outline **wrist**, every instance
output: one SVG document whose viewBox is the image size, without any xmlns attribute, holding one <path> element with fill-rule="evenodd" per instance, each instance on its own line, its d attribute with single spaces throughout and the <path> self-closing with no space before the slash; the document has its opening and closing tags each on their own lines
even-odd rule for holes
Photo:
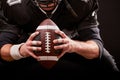
<svg viewBox="0 0 120 80">
<path fill-rule="evenodd" d="M 21 55 L 19 49 L 20 51 L 20 47 L 25 43 L 20 43 L 22 44 L 17 44 L 12 46 L 10 49 L 10 53 L 11 57 L 15 60 L 18 60 L 23 58 L 25 57 Z"/>
</svg>

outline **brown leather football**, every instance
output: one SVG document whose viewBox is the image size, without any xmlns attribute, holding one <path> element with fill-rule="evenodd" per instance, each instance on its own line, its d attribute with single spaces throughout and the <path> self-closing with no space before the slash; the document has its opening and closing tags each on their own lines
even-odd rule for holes
<svg viewBox="0 0 120 80">
<path fill-rule="evenodd" d="M 55 39 L 61 38 L 60 35 L 56 34 L 55 31 L 55 30 L 59 30 L 58 26 L 50 19 L 45 19 L 44 21 L 40 23 L 41 24 L 37 27 L 36 31 L 40 32 L 39 33 L 39 35 L 35 37 L 35 40 L 40 40 L 42 42 L 41 49 L 42 47 L 42 51 L 37 51 L 33 52 L 38 56 L 41 56 L 39 58 L 40 64 L 44 67 L 48 69 L 52 68 L 57 62 L 59 60 L 57 56 L 59 56 L 61 54 L 62 50 L 55 50 L 54 47 L 56 45 L 60 45 L 58 44 L 54 44 L 53 41 Z"/>
</svg>

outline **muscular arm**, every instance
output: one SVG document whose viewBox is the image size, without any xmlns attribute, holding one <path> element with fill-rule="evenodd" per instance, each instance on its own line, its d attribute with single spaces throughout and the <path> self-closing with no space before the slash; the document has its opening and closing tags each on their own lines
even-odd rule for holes
<svg viewBox="0 0 120 80">
<path fill-rule="evenodd" d="M 74 43 L 72 47 L 75 47 L 71 50 L 73 50 L 73 52 L 75 52 L 80 55 L 88 59 L 92 59 L 100 57 L 99 56 L 99 48 L 97 44 L 95 44 L 97 43 L 91 40 L 89 40 L 84 42 L 78 41 L 73 41 Z"/>
<path fill-rule="evenodd" d="M 14 34 L 10 34 L 13 36 L 11 37 L 9 32 L 5 34 L 9 34 L 10 38 L 8 37 L 7 36 L 7 35 L 3 37 L 2 35 L 5 33 L 3 32 L 0 36 L 1 40 L 0 38 L 1 43 L 0 44 L 2 45 L 0 50 L 1 58 L 6 61 L 9 61 L 18 60 L 22 58 L 25 58 L 31 56 L 36 59 L 38 59 L 38 57 L 33 53 L 33 49 L 36 49 L 37 51 L 41 51 L 41 47 L 36 47 L 31 45 L 41 45 L 41 41 L 37 41 L 33 40 L 35 36 L 36 36 L 40 33 L 38 32 L 36 32 L 30 35 L 30 36 L 25 43 L 16 44 L 14 38 L 15 40 L 15 35 Z M 19 39 L 18 37 L 16 40 Z"/>
<path fill-rule="evenodd" d="M 14 60 L 10 55 L 10 49 L 12 45 L 12 44 L 16 43 L 16 42 L 18 39 L 18 35 L 20 31 L 19 28 L 18 29 L 15 25 L 9 24 L 8 25 L 7 18 L 4 16 L 1 5 L 0 3 L 0 9 L 1 7 L 0 12 L 0 58 L 7 61 L 11 61 Z"/>
<path fill-rule="evenodd" d="M 63 33 L 65 32 L 60 31 L 56 31 L 56 33 L 61 35 L 63 38 L 62 39 L 58 39 L 54 40 L 54 43 L 64 43 L 62 45 L 56 46 L 55 45 L 55 49 L 63 49 L 63 51 L 62 55 L 59 56 L 61 57 L 66 53 L 76 53 L 86 58 L 87 59 L 91 59 L 98 58 L 100 54 L 99 48 L 97 44 L 94 40 L 81 41 L 75 40 L 70 39 L 66 34 Z"/>
<path fill-rule="evenodd" d="M 88 14 L 84 16 L 82 20 L 81 19 L 79 23 L 78 21 L 77 27 L 76 25 L 74 29 L 76 29 L 72 31 L 75 33 L 70 33 L 70 34 L 64 31 L 63 32 L 59 31 L 56 31 L 56 33 L 61 35 L 63 38 L 64 39 L 55 40 L 54 43 L 64 43 L 64 44 L 59 46 L 55 46 L 55 49 L 62 49 L 64 50 L 61 56 L 60 57 L 64 55 L 64 54 L 68 52 L 69 53 L 75 53 L 80 55 L 87 59 L 90 59 L 99 58 L 102 52 L 103 45 L 102 43 L 102 39 L 101 39 L 98 26 L 99 26 L 99 23 L 97 19 L 97 13 L 98 7 L 97 3 L 90 3 L 94 5 L 89 9 L 91 10 L 87 13 Z M 71 38 L 69 35 L 75 35 L 75 36 Z"/>
</svg>

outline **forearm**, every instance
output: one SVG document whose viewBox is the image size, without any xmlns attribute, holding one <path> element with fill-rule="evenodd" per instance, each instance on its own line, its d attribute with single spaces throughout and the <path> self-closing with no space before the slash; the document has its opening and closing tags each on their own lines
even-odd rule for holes
<svg viewBox="0 0 120 80">
<path fill-rule="evenodd" d="M 74 50 L 73 51 L 82 56 L 88 59 L 93 59 L 99 57 L 99 48 L 97 44 L 95 44 L 97 43 L 91 40 L 84 42 L 79 41 L 75 41 L 74 48 L 73 47 Z"/>
<path fill-rule="evenodd" d="M 0 51 L 1 51 L 0 54 L 1 54 L 1 58 L 6 61 L 11 61 L 15 60 L 11 57 L 10 53 L 10 49 L 12 45 L 13 44 L 7 44 L 3 46 Z"/>
</svg>

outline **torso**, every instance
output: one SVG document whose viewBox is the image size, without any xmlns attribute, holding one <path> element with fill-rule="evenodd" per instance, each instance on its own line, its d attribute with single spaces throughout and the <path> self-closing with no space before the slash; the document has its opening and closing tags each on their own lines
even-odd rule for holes
<svg viewBox="0 0 120 80">
<path fill-rule="evenodd" d="M 4 9 L 4 13 L 7 18 L 8 18 L 9 22 L 10 23 L 11 23 L 18 26 L 23 28 L 27 31 L 33 32 L 40 23 L 41 22 L 45 19 L 47 18 L 45 14 L 41 12 L 37 6 L 35 6 L 31 0 L 20 0 L 22 1 L 15 4 L 9 5 L 11 3 L 7 3 L 8 0 L 2 0 L 5 2 L 3 3 Z M 89 8 L 89 6 L 84 2 L 80 0 L 79 2 L 77 0 L 69 0 L 70 3 L 72 7 L 78 15 L 78 18 L 75 18 L 68 10 L 63 3 L 59 5 L 58 9 L 56 11 L 53 15 L 51 19 L 58 25 L 60 29 L 61 29 L 65 28 L 71 30 L 77 25 L 81 23 L 79 22 L 86 14 L 87 16 L 87 12 L 86 12 Z M 72 5 L 74 4 L 76 3 L 76 7 Z M 13 0 L 16 1 L 21 1 L 19 0 Z M 77 4 L 76 2 L 78 2 Z"/>
</svg>

